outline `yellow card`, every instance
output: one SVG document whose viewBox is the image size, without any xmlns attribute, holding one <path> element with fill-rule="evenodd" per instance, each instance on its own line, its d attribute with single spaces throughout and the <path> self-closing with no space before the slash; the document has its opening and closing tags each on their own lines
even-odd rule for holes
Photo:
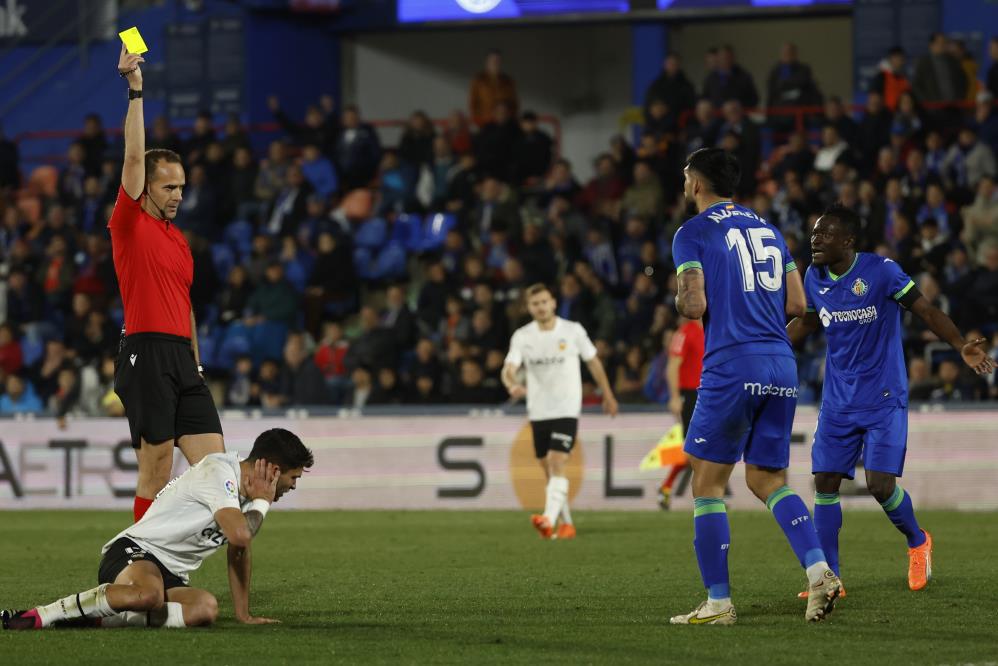
<svg viewBox="0 0 998 666">
<path fill-rule="evenodd" d="M 138 30 L 137 27 L 133 27 L 119 33 L 119 36 L 124 44 L 128 52 L 134 54 L 142 54 L 149 50 Z"/>
</svg>

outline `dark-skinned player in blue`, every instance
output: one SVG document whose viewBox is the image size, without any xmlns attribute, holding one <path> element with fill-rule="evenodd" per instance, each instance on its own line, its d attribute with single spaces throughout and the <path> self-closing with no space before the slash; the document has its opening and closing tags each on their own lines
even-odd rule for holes
<svg viewBox="0 0 998 666">
<path fill-rule="evenodd" d="M 921 295 L 909 276 L 891 259 L 855 250 L 860 220 L 854 210 L 835 204 L 818 219 L 810 236 L 813 260 L 804 280 L 808 313 L 791 321 L 786 330 L 794 346 L 822 326 L 828 339 L 823 394 L 812 451 L 812 464 L 816 490 L 814 520 L 823 551 L 831 568 L 839 575 L 839 532 L 843 521 L 838 489 L 843 478 L 853 478 L 857 462 L 862 454 L 868 489 L 907 541 L 909 557 L 908 581 L 911 591 L 924 589 L 932 574 L 932 536 L 918 524 L 910 495 L 895 481 L 903 473 L 907 436 L 908 381 L 902 344 L 901 309 L 908 309 L 925 322 L 929 329 L 959 352 L 967 365 L 982 376 L 993 372 L 995 364 L 982 347 L 985 338 L 966 341 L 950 318 Z"/>
<path fill-rule="evenodd" d="M 723 495 L 736 462 L 745 460 L 747 487 L 766 504 L 784 533 L 807 576 L 809 596 L 805 619 L 810 622 L 822 621 L 833 609 L 841 584 L 827 563 L 805 502 L 786 485 L 790 437 L 798 392 L 796 361 L 785 328 L 788 317 L 804 316 L 806 303 L 802 281 L 781 233 L 751 210 L 730 201 L 741 175 L 738 159 L 723 150 L 707 147 L 691 154 L 684 169 L 686 197 L 700 212 L 681 226 L 673 241 L 673 256 L 678 272 L 677 310 L 686 318 L 704 320 L 705 352 L 698 398 L 684 446 L 693 470 L 695 552 L 708 598 L 691 612 L 670 618 L 671 624 L 735 624 L 736 616 L 731 599 L 728 571 L 730 531 Z"/>
</svg>

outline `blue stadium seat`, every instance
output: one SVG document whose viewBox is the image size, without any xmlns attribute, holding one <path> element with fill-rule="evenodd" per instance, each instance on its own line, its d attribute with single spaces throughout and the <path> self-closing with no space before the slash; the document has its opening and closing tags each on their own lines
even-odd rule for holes
<svg viewBox="0 0 998 666">
<path fill-rule="evenodd" d="M 26 335 L 20 340 L 20 344 L 22 355 L 22 362 L 24 367 L 28 367 L 33 365 L 41 359 L 44 353 L 44 342 L 40 337 L 33 335 Z"/>
<path fill-rule="evenodd" d="M 235 253 L 229 245 L 222 243 L 213 243 L 211 247 L 212 258 L 216 273 L 222 281 L 226 280 L 236 261 Z"/>
<path fill-rule="evenodd" d="M 421 217 L 417 215 L 404 213 L 397 216 L 392 231 L 390 242 L 395 242 L 400 244 L 408 251 L 420 251 L 421 238 L 423 221 Z"/>
<path fill-rule="evenodd" d="M 373 279 L 372 266 L 372 253 L 368 248 L 356 247 L 353 253 L 354 263 L 357 275 L 361 280 L 368 280 Z"/>
<path fill-rule="evenodd" d="M 379 253 L 373 269 L 373 278 L 379 280 L 385 280 L 401 278 L 405 277 L 407 273 L 407 255 L 403 246 L 399 243 L 392 242 Z"/>
<path fill-rule="evenodd" d="M 251 346 L 251 352 L 255 366 L 268 359 L 281 360 L 283 356 L 283 351 L 288 331 L 288 326 L 282 322 L 266 321 L 248 329 Z"/>
<path fill-rule="evenodd" d="M 426 218 L 424 223 L 422 237 L 419 250 L 424 251 L 434 250 L 443 246 L 447 233 L 456 226 L 456 218 L 453 214 L 447 213 L 437 213 Z"/>
<path fill-rule="evenodd" d="M 296 290 L 300 293 L 304 291 L 308 279 L 307 270 L 299 260 L 292 260 L 284 262 L 284 270 L 286 278 Z"/>
<path fill-rule="evenodd" d="M 375 249 L 382 248 L 388 239 L 388 226 L 386 221 L 381 218 L 371 218 L 360 224 L 354 236 L 354 243 L 356 247 Z"/>
<path fill-rule="evenodd" d="M 240 220 L 231 223 L 225 228 L 224 239 L 229 245 L 240 257 L 244 258 L 250 254 L 252 249 L 252 241 L 254 232 L 252 224 L 249 222 Z"/>
<path fill-rule="evenodd" d="M 216 366 L 223 369 L 231 369 L 234 365 L 236 357 L 251 354 L 251 342 L 248 328 L 241 323 L 235 322 L 225 329 L 215 357 Z"/>
</svg>

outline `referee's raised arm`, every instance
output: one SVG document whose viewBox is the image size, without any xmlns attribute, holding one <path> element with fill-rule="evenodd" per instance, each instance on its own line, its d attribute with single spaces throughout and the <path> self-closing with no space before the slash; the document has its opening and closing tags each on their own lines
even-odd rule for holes
<svg viewBox="0 0 998 666">
<path fill-rule="evenodd" d="M 128 53 L 123 44 L 118 65 L 119 74 L 128 81 L 129 89 L 129 104 L 124 126 L 125 151 L 122 172 L 121 183 L 128 196 L 135 200 L 141 196 L 145 188 L 145 135 L 142 96 L 142 74 L 139 64 L 145 61 L 141 55 Z"/>
</svg>

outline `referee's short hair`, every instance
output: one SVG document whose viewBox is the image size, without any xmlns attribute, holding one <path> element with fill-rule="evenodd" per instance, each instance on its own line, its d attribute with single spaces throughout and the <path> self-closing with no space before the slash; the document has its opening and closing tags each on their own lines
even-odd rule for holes
<svg viewBox="0 0 998 666">
<path fill-rule="evenodd" d="M 278 465 L 283 473 L 298 468 L 310 468 L 314 463 L 313 454 L 294 433 L 282 428 L 273 428 L 262 433 L 257 437 L 247 460 L 252 461 L 263 459 L 270 463 Z"/>
<path fill-rule="evenodd" d="M 526 297 L 528 299 L 542 292 L 546 292 L 553 298 L 554 294 L 550 287 L 544 283 L 539 282 L 531 285 L 526 289 Z"/>
<path fill-rule="evenodd" d="M 183 164 L 179 154 L 169 149 L 151 149 L 146 151 L 144 158 L 145 166 L 146 182 L 150 181 L 152 174 L 154 174 L 159 162 L 162 161 L 169 163 Z"/>
<path fill-rule="evenodd" d="M 727 197 L 733 196 L 735 189 L 740 181 L 741 171 L 738 159 L 730 153 L 720 148 L 702 148 L 689 155 L 685 167 L 697 172 L 700 176 L 709 182 L 711 191 L 718 196 Z"/>
</svg>

